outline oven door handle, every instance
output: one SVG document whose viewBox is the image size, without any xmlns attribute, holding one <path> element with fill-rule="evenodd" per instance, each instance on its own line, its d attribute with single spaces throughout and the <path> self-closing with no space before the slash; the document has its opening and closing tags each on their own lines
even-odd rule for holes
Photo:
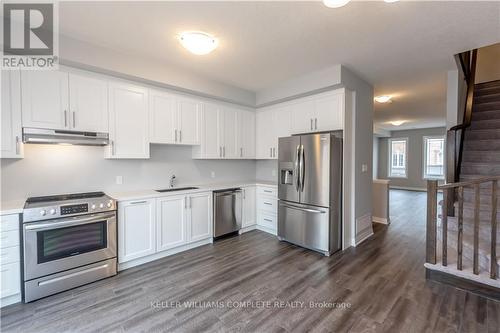
<svg viewBox="0 0 500 333">
<path fill-rule="evenodd" d="M 103 215 L 88 217 L 90 218 L 80 218 L 67 221 L 55 222 L 50 223 L 30 224 L 25 225 L 24 228 L 27 230 L 35 231 L 36 230 L 55 229 L 63 227 L 73 226 L 92 223 L 104 220 L 107 220 L 116 216 L 114 212 L 110 214 Z"/>
</svg>

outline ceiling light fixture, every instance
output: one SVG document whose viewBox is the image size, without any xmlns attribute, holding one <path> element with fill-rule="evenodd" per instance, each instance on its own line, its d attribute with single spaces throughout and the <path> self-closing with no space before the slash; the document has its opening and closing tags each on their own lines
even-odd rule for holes
<svg viewBox="0 0 500 333">
<path fill-rule="evenodd" d="M 352 0 L 323 0 L 324 5 L 330 8 L 338 8 L 344 6 Z"/>
<path fill-rule="evenodd" d="M 214 37 L 206 33 L 202 32 L 183 32 L 179 38 L 180 43 L 189 51 L 194 54 L 199 55 L 204 55 L 209 53 L 213 51 L 218 45 L 218 40 Z"/>
<path fill-rule="evenodd" d="M 388 3 L 392 3 L 400 1 L 398 0 L 384 0 L 384 2 Z"/>
<path fill-rule="evenodd" d="M 374 98 L 376 102 L 381 103 L 391 103 L 392 101 L 392 96 L 388 95 L 380 95 L 382 96 L 377 96 Z"/>
<path fill-rule="evenodd" d="M 398 120 L 400 121 L 394 121 L 390 122 L 391 124 L 395 126 L 399 126 L 403 124 L 404 123 L 406 122 L 402 120 Z"/>
</svg>

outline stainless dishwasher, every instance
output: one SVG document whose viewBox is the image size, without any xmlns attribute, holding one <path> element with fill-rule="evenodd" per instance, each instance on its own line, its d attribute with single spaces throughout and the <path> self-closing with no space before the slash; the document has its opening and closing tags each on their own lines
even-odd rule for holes
<svg viewBox="0 0 500 333">
<path fill-rule="evenodd" d="M 231 233 L 236 232 L 241 229 L 242 221 L 242 190 L 239 188 L 232 188 L 230 189 L 218 190 L 213 192 L 214 218 L 214 228 L 213 237 L 216 238 Z"/>
</svg>

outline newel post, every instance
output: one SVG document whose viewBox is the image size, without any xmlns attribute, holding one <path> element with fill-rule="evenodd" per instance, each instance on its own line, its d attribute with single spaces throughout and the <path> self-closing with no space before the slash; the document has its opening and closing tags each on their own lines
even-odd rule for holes
<svg viewBox="0 0 500 333">
<path fill-rule="evenodd" d="M 436 254 L 437 223 L 437 200 L 438 182 L 435 180 L 428 180 L 427 183 L 427 212 L 426 235 L 426 263 L 436 264 Z"/>
</svg>

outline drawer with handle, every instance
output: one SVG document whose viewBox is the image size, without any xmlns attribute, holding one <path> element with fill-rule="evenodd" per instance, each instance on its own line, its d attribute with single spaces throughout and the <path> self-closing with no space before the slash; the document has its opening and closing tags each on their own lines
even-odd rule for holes
<svg viewBox="0 0 500 333">
<path fill-rule="evenodd" d="M 0 296 L 1 298 L 13 295 L 20 293 L 20 264 L 18 261 L 17 263 L 3 264 L 0 269 L 0 281 L 1 279 Z"/>
<path fill-rule="evenodd" d="M 257 189 L 257 195 L 263 195 L 267 196 L 276 197 L 277 199 L 277 188 L 268 187 L 258 186 Z"/>
<path fill-rule="evenodd" d="M 259 211 L 263 211 L 268 212 L 272 214 L 277 214 L 277 200 L 273 198 L 259 196 L 257 199 L 257 208 Z"/>
<path fill-rule="evenodd" d="M 20 262 L 20 247 L 18 246 L 14 246 L 12 247 L 4 248 L 0 249 L 0 265 L 4 266 L 3 265 L 11 263 Z"/>
<path fill-rule="evenodd" d="M 276 215 L 260 213 L 258 215 L 257 224 L 266 228 L 272 229 L 275 230 L 277 229 L 277 220 Z"/>
</svg>

